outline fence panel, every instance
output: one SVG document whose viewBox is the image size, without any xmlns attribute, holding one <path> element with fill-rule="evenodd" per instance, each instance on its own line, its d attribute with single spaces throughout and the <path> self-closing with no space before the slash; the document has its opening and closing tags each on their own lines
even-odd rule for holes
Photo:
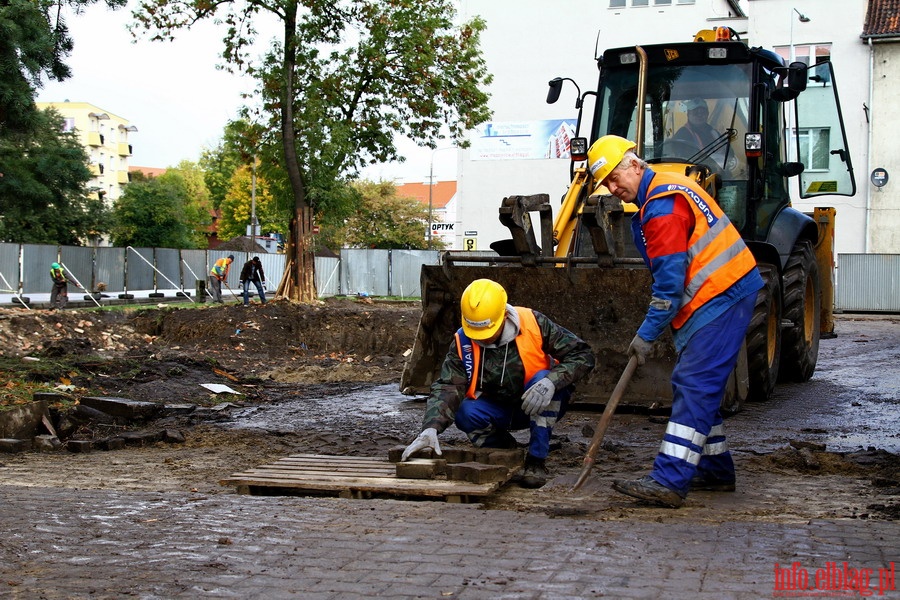
<svg viewBox="0 0 900 600">
<path fill-rule="evenodd" d="M 55 245 L 47 245 L 25 244 L 22 248 L 22 267 L 23 290 L 24 294 L 50 293 L 52 285 L 50 275 L 50 265 L 58 260 L 59 247 Z"/>
<path fill-rule="evenodd" d="M 181 250 L 181 276 L 186 291 L 191 292 L 196 290 L 196 281 L 204 281 L 204 286 L 207 279 L 207 250 Z"/>
<path fill-rule="evenodd" d="M 4 293 L 18 293 L 20 285 L 19 253 L 20 249 L 19 244 L 0 243 L 0 283 Z"/>
<path fill-rule="evenodd" d="M 839 254 L 835 292 L 835 310 L 848 311 L 900 312 L 900 255 L 884 254 Z"/>
<path fill-rule="evenodd" d="M 155 261 L 155 265 L 159 272 L 155 274 L 155 282 L 154 289 L 158 292 L 161 290 L 169 290 L 173 292 L 180 291 L 182 287 L 180 276 L 180 253 L 178 249 L 164 248 L 156 248 L 154 257 Z"/>
<path fill-rule="evenodd" d="M 439 252 L 431 250 L 408 250 L 396 249 L 391 251 L 391 279 L 390 294 L 402 298 L 411 297 L 416 298 L 421 296 L 421 268 L 423 264 L 434 265 L 439 264 Z"/>
<path fill-rule="evenodd" d="M 147 290 L 153 290 L 154 271 L 152 267 L 153 255 L 153 248 L 137 248 L 128 246 L 126 256 L 126 287 L 128 291 Z"/>
<path fill-rule="evenodd" d="M 334 257 L 315 257 L 315 274 L 317 295 L 320 297 L 328 297 L 335 296 L 340 294 L 341 277 L 340 276 L 341 260 Z"/>
<path fill-rule="evenodd" d="M 72 283 L 79 282 L 84 288 L 85 292 L 90 292 L 94 290 L 93 257 L 94 253 L 92 247 L 82 247 L 62 246 L 60 249 L 60 262 L 67 272 L 68 278 Z"/>
<path fill-rule="evenodd" d="M 107 291 L 111 296 L 125 291 L 125 269 L 126 249 L 113 247 L 96 247 L 94 268 L 95 278 L 95 286 L 100 283 L 104 283 Z"/>
<path fill-rule="evenodd" d="M 283 274 L 285 266 L 285 254 L 270 254 L 260 253 L 252 256 L 258 256 L 262 265 L 266 280 L 264 287 L 268 299 L 270 299 L 272 294 L 275 292 Z M 251 283 L 250 290 L 255 292 L 255 287 Z"/>
<path fill-rule="evenodd" d="M 389 296 L 389 250 L 371 249 L 341 249 L 341 256 L 342 265 L 341 272 L 341 289 L 344 294 L 366 294 L 372 296 Z"/>
</svg>

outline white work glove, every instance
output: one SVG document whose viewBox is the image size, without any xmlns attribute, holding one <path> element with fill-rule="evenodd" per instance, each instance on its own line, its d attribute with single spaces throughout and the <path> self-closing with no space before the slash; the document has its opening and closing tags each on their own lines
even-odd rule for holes
<svg viewBox="0 0 900 600">
<path fill-rule="evenodd" d="M 437 435 L 437 430 L 434 428 L 427 428 L 421 432 L 417 438 L 406 448 L 401 456 L 401 462 L 406 461 L 411 455 L 420 450 L 427 448 L 431 448 L 438 456 L 442 455 Z"/>
<path fill-rule="evenodd" d="M 638 335 L 635 336 L 630 344 L 627 352 L 629 356 L 636 356 L 639 365 L 644 365 L 648 356 L 652 350 L 653 342 L 649 342 L 645 340 Z"/>
<path fill-rule="evenodd" d="M 548 378 L 544 377 L 532 385 L 522 396 L 522 408 L 525 413 L 531 416 L 537 416 L 547 409 L 551 402 L 556 390 L 555 386 Z"/>
</svg>

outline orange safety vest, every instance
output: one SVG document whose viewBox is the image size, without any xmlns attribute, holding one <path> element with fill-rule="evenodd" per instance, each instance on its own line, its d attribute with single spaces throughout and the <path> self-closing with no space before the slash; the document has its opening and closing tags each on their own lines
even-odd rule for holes
<svg viewBox="0 0 900 600">
<path fill-rule="evenodd" d="M 686 200 L 695 217 L 695 225 L 688 242 L 687 254 L 689 262 L 686 272 L 684 290 L 679 310 L 671 324 L 676 330 L 684 325 L 697 309 L 713 298 L 724 292 L 756 266 L 756 260 L 736 229 L 716 202 L 703 190 L 690 184 L 685 178 L 666 173 L 656 173 L 650 183 L 648 198 L 641 208 L 639 218 L 643 220 L 644 212 L 650 201 L 677 193 Z"/>
<path fill-rule="evenodd" d="M 214 267 L 211 269 L 210 274 L 219 278 L 223 279 L 227 276 L 229 269 L 230 265 L 231 264 L 227 262 L 227 258 L 220 258 L 214 263 Z"/>
<path fill-rule="evenodd" d="M 516 346 L 525 370 L 524 381 L 526 385 L 537 372 L 550 368 L 555 361 L 542 350 L 543 338 L 539 326 L 532 310 L 524 307 L 514 307 L 519 317 L 520 332 L 515 339 Z M 469 381 L 466 397 L 475 400 L 481 353 L 481 346 L 473 342 L 459 329 L 455 336 L 458 352 L 464 363 L 471 362 L 466 369 Z M 471 355 L 471 361 L 467 361 L 467 354 Z"/>
</svg>

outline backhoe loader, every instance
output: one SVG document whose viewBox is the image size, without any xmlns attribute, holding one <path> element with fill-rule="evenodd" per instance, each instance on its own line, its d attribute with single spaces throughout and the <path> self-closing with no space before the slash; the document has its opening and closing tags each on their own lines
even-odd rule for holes
<svg viewBox="0 0 900 600">
<path fill-rule="evenodd" d="M 548 193 L 513 195 L 501 200 L 498 219 L 511 231 L 511 238 L 493 243 L 491 256 L 452 251 L 442 254 L 441 265 L 423 267 L 421 275 L 423 312 L 413 350 L 400 382 L 406 394 L 425 393 L 437 376 L 459 322 L 459 297 L 471 280 L 488 277 L 506 286 L 511 303 L 535 308 L 590 342 L 597 358 L 597 368 L 579 387 L 578 401 L 604 403 L 627 362 L 626 350 L 645 314 L 650 298 L 650 274 L 635 249 L 627 221 L 637 207 L 624 204 L 594 182 L 585 164 L 588 145 L 605 134 L 615 134 L 636 142 L 636 151 L 656 171 L 678 172 L 694 179 L 715 198 L 751 249 L 765 282 L 722 408 L 727 414 L 739 411 L 745 400 L 768 400 L 778 381 L 806 382 L 815 371 L 820 335 L 832 334 L 834 208 L 817 208 L 811 216 L 790 206 L 789 178 L 798 178 L 801 197 L 854 194 L 856 189 L 831 63 L 787 63 L 774 51 L 746 46 L 731 28 L 699 31 L 693 41 L 608 49 L 597 59 L 599 78 L 597 89 L 579 95 L 576 135 L 571 142 L 571 181 L 555 213 Z M 670 375 L 676 356 L 668 335 L 633 378 L 623 404 L 662 409 L 671 403 Z M 715 134 L 708 142 L 678 134 L 687 123 L 689 107 L 704 106 Z M 550 80 L 547 103 L 555 102 L 567 77 Z M 585 99 L 594 100 L 588 133 L 581 137 Z M 793 124 L 787 117 L 793 103 Z"/>
</svg>

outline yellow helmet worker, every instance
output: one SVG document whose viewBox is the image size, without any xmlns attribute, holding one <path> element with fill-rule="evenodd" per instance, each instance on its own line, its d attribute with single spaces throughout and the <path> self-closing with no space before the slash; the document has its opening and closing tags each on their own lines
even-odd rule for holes
<svg viewBox="0 0 900 600">
<path fill-rule="evenodd" d="M 602 183 L 607 176 L 621 161 L 626 152 L 635 148 L 636 144 L 624 138 L 613 135 L 606 135 L 595 141 L 588 151 L 588 166 L 595 180 Z"/>
<path fill-rule="evenodd" d="M 504 288 L 497 282 L 487 279 L 478 279 L 469 284 L 462 295 L 460 304 L 462 317 L 462 327 L 465 334 L 472 340 L 487 340 L 496 334 L 503 325 L 506 316 L 507 294 Z"/>
</svg>

